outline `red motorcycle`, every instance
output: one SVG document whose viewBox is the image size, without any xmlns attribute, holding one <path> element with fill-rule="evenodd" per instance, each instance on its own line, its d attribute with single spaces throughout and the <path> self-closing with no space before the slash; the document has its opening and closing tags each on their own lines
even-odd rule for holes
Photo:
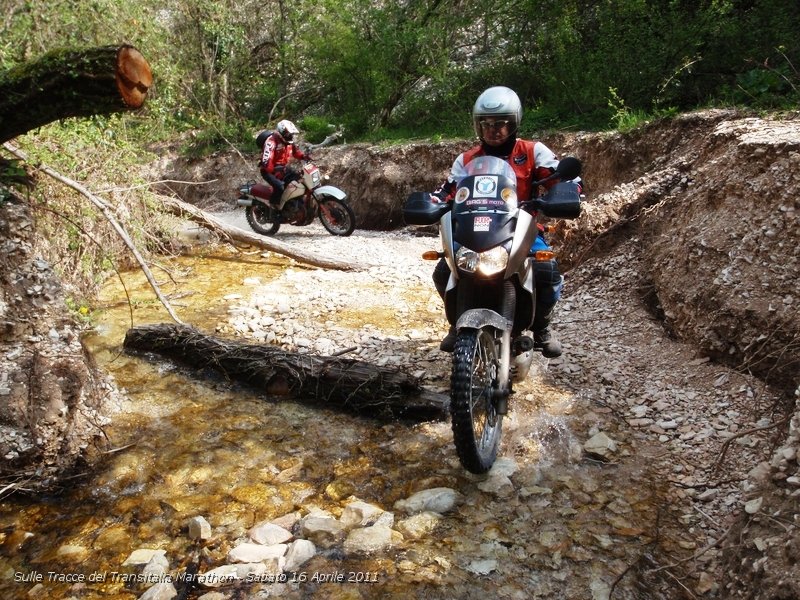
<svg viewBox="0 0 800 600">
<path fill-rule="evenodd" d="M 355 215 L 351 207 L 347 204 L 345 192 L 332 185 L 322 185 L 329 178 L 321 173 L 318 167 L 309 161 L 304 161 L 302 171 L 297 178 L 286 183 L 283 193 L 279 199 L 272 200 L 272 188 L 269 184 L 251 181 L 238 187 L 240 195 L 236 205 L 245 207 L 246 218 L 252 229 L 260 234 L 270 236 L 275 234 L 283 223 L 300 226 L 309 225 L 317 216 L 328 232 L 337 236 L 349 236 L 355 229 Z"/>
</svg>

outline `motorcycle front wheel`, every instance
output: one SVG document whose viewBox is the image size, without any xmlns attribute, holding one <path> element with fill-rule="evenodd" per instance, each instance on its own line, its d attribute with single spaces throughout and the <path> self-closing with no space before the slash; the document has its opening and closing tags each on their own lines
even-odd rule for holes
<svg viewBox="0 0 800 600">
<path fill-rule="evenodd" d="M 327 231 L 333 235 L 338 236 L 347 236 L 351 235 L 356 226 L 354 210 L 344 201 L 326 195 L 319 200 L 319 217 L 322 224 Z"/>
<path fill-rule="evenodd" d="M 487 472 L 495 462 L 502 431 L 502 415 L 497 413 L 493 393 L 497 386 L 498 358 L 494 335 L 487 329 L 466 329 L 459 332 L 453 354 L 453 362 L 451 378 L 451 401 L 450 408 L 454 441 L 458 457 L 463 467 L 472 473 L 479 474 Z"/>
<path fill-rule="evenodd" d="M 276 211 L 265 205 L 260 203 L 255 203 L 251 206 L 246 207 L 245 212 L 247 221 L 253 230 L 260 234 L 270 236 L 275 234 L 278 230 L 280 226 L 279 214 Z"/>
</svg>

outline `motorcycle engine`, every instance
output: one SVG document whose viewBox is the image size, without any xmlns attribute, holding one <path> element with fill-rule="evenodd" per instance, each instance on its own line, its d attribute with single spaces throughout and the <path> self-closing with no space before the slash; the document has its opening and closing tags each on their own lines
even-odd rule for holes
<svg viewBox="0 0 800 600">
<path fill-rule="evenodd" d="M 302 198 L 296 198 L 286 203 L 283 208 L 282 212 L 285 220 L 293 224 L 297 224 L 303 222 L 305 218 L 305 204 Z"/>
</svg>

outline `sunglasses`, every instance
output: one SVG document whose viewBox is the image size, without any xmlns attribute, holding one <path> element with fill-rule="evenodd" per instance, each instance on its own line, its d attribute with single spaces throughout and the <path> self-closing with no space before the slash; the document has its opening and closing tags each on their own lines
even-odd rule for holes
<svg viewBox="0 0 800 600">
<path fill-rule="evenodd" d="M 508 126 L 510 124 L 510 120 L 496 120 L 492 121 L 484 120 L 480 120 L 479 123 L 482 129 L 493 129 L 498 130 Z"/>
</svg>

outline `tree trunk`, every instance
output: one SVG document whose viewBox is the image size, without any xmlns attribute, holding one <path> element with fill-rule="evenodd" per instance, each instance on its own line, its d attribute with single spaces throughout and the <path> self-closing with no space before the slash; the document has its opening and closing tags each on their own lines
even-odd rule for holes
<svg viewBox="0 0 800 600">
<path fill-rule="evenodd" d="M 74 50 L 56 50 L 45 54 L 35 61 L 22 64 L 0 74 L 0 143 L 53 121 L 69 117 L 82 117 L 137 109 L 142 106 L 153 80 L 149 65 L 140 52 L 131 46 L 123 45 Z"/>
<path fill-rule="evenodd" d="M 129 351 L 156 352 L 189 365 L 198 370 L 212 369 L 230 379 L 244 383 L 273 396 L 288 395 L 297 401 L 322 406 L 381 420 L 409 419 L 418 420 L 447 419 L 448 413 L 449 397 L 422 388 L 416 379 L 399 369 L 382 367 L 358 360 L 287 352 L 273 346 L 252 344 L 234 340 L 225 340 L 206 335 L 189 326 L 168 324 L 136 326 L 127 332 L 123 347 Z"/>
</svg>

